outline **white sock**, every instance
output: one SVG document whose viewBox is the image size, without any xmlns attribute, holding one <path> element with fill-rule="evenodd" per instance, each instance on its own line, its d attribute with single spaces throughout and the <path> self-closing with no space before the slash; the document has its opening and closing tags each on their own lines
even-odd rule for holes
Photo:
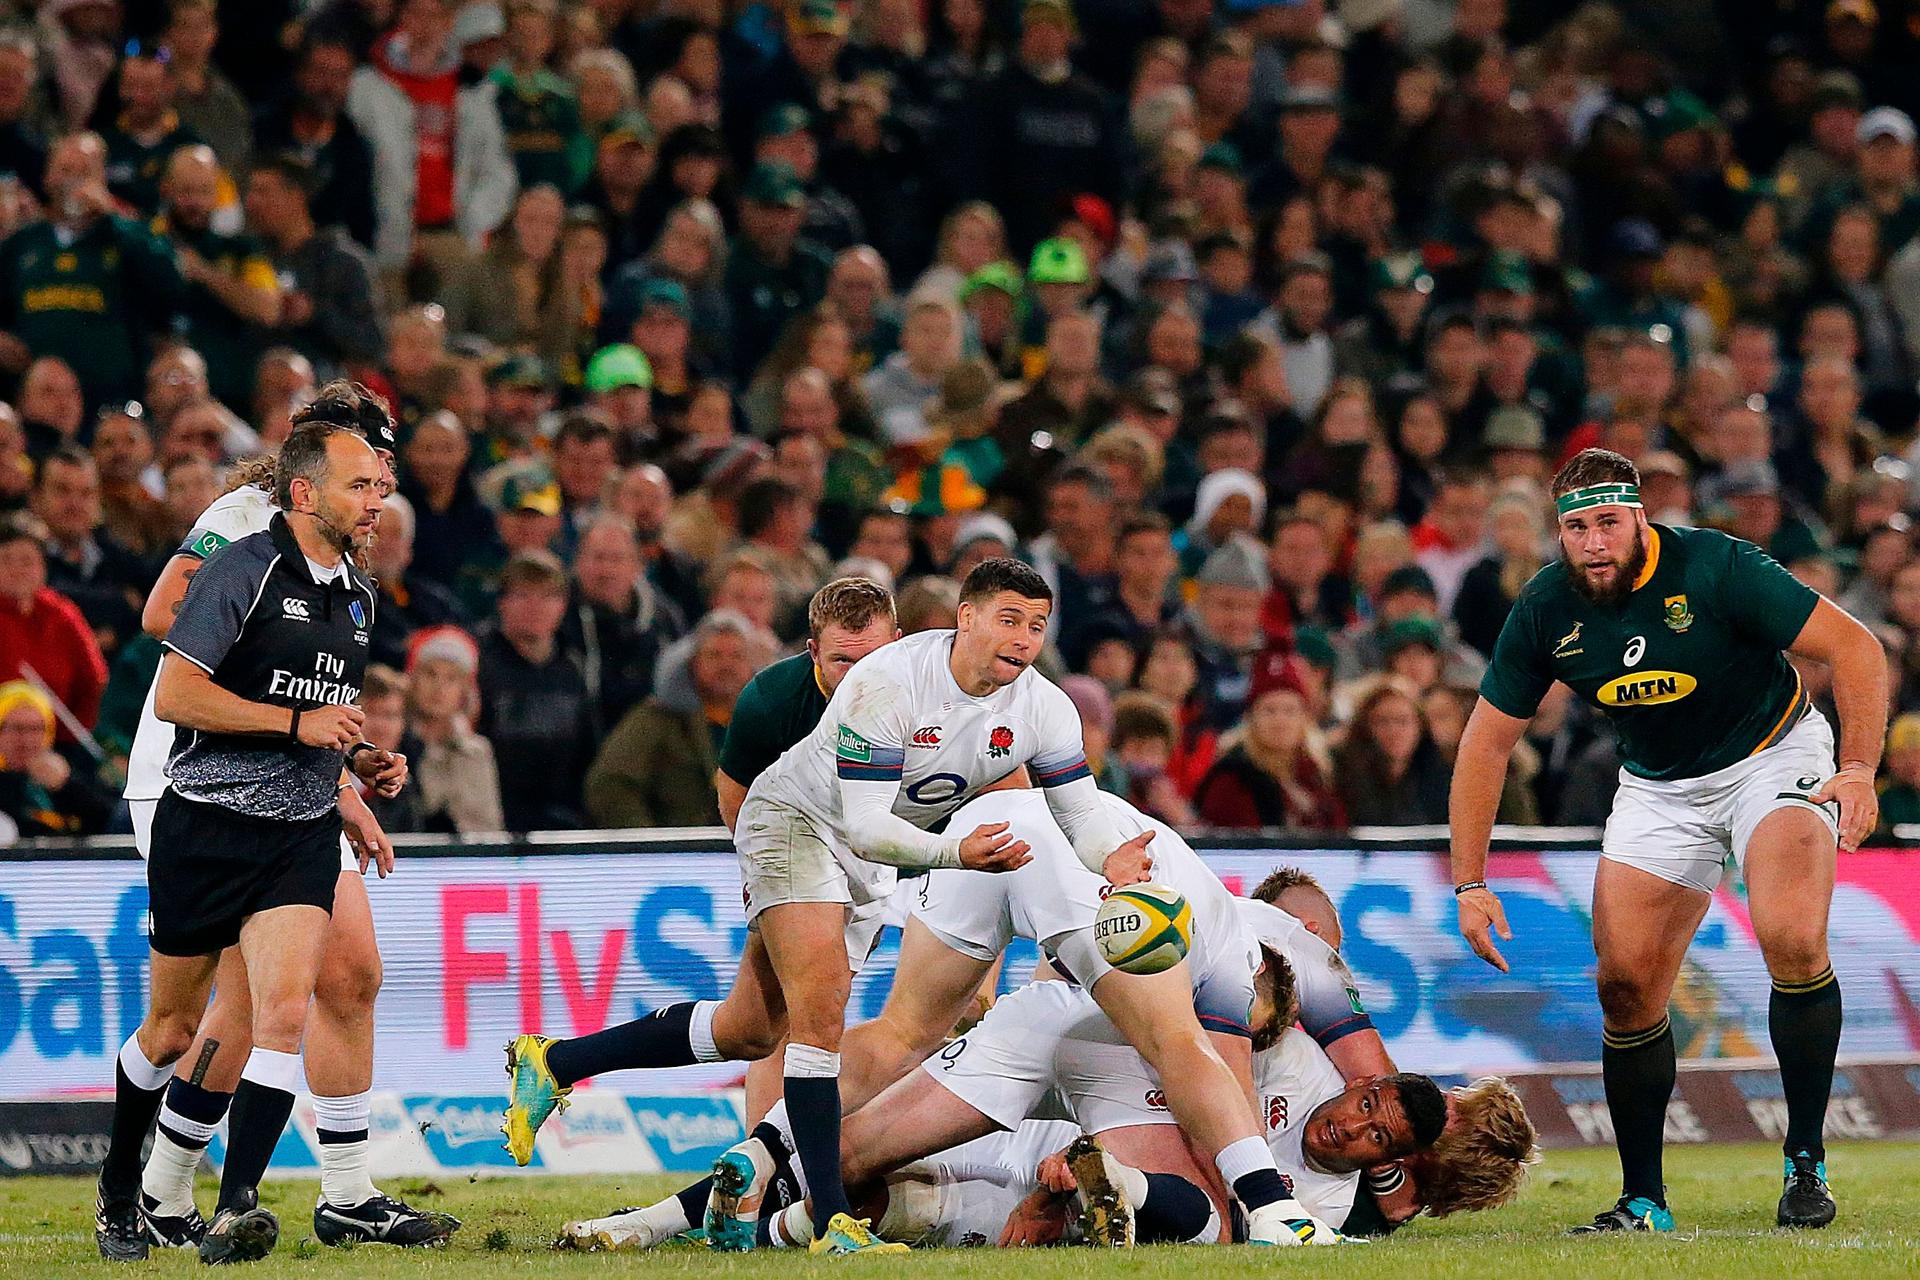
<svg viewBox="0 0 1920 1280">
<path fill-rule="evenodd" d="M 297 1052 L 273 1050 L 256 1045 L 251 1050 L 242 1071 L 242 1079 L 290 1094 L 298 1094 L 302 1075 L 301 1058 Z"/>
<path fill-rule="evenodd" d="M 688 1220 L 685 1210 L 677 1196 L 669 1196 L 661 1201 L 640 1210 L 638 1216 L 649 1224 L 663 1230 L 666 1237 L 670 1238 L 691 1229 L 694 1224 Z"/>
<path fill-rule="evenodd" d="M 1254 1135 L 1234 1142 L 1222 1149 L 1216 1158 L 1216 1165 L 1225 1183 L 1230 1189 L 1239 1178 L 1256 1171 L 1277 1168 L 1271 1150 L 1260 1136 Z"/>
<path fill-rule="evenodd" d="M 130 1081 L 136 1088 L 149 1093 L 162 1088 L 167 1082 L 172 1073 L 172 1065 L 155 1065 L 148 1060 L 141 1049 L 136 1034 L 128 1036 L 119 1053 L 119 1063 Z"/>
<path fill-rule="evenodd" d="M 361 1093 L 339 1097 L 316 1096 L 312 1099 L 321 1161 L 321 1195 L 325 1202 L 338 1208 L 352 1208 L 377 1196 L 379 1192 L 370 1179 L 368 1165 L 368 1130 L 370 1119 L 370 1094 Z"/>
<path fill-rule="evenodd" d="M 195 1212 L 194 1189 L 195 1179 L 203 1152 L 199 1149 L 189 1149 L 175 1142 L 162 1127 L 156 1129 L 151 1149 L 142 1173 L 142 1191 L 155 1201 L 151 1211 L 160 1216 L 183 1217 Z"/>
<path fill-rule="evenodd" d="M 710 1000 L 702 1000 L 694 1003 L 689 1026 L 689 1047 L 696 1063 L 717 1063 L 727 1059 L 716 1047 L 713 1029 L 714 1017 L 721 1002 Z"/>
<path fill-rule="evenodd" d="M 789 1042 L 784 1055 L 784 1075 L 792 1078 L 837 1079 L 841 1068 L 841 1053 L 798 1042 Z"/>
<path fill-rule="evenodd" d="M 804 1199 L 789 1205 L 769 1221 L 769 1237 L 774 1247 L 806 1249 L 813 1241 L 813 1226 L 810 1207 Z"/>
<path fill-rule="evenodd" d="M 1130 1205 L 1137 1209 L 1145 1203 L 1149 1193 L 1149 1185 L 1145 1173 L 1114 1159 L 1110 1154 L 1107 1158 L 1107 1164 L 1110 1171 L 1117 1176 L 1122 1191 Z"/>
</svg>

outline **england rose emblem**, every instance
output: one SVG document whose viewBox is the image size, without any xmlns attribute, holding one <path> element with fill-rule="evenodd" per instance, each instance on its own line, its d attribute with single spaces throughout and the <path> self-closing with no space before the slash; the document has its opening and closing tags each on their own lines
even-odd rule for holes
<svg viewBox="0 0 1920 1280">
<path fill-rule="evenodd" d="M 989 737 L 988 752 L 990 758 L 998 758 L 1006 756 L 1011 750 L 1013 743 L 1013 734 L 1010 728 L 999 725 L 992 730 Z"/>
</svg>

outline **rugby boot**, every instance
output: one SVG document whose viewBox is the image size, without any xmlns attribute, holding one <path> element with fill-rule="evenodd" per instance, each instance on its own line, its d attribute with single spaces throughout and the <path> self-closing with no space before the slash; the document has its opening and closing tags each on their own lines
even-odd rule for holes
<svg viewBox="0 0 1920 1280">
<path fill-rule="evenodd" d="M 877 1256 L 908 1255 L 911 1251 L 908 1245 L 884 1241 L 873 1235 L 869 1219 L 856 1219 L 845 1213 L 837 1213 L 830 1220 L 825 1234 L 809 1243 L 809 1253 L 816 1255 L 842 1256 L 857 1254 Z"/>
<path fill-rule="evenodd" d="M 1592 1222 L 1571 1228 L 1566 1234 L 1573 1235 L 1598 1234 L 1623 1231 L 1643 1231 L 1670 1232 L 1674 1230 L 1674 1217 L 1665 1205 L 1643 1196 L 1630 1197 L 1623 1195 L 1613 1207 L 1595 1216 Z"/>
<path fill-rule="evenodd" d="M 1135 1211 L 1129 1200 L 1114 1161 L 1093 1136 L 1082 1135 L 1067 1148 L 1066 1158 L 1076 1183 L 1075 1200 L 1079 1209 L 1082 1233 L 1087 1244 L 1097 1247 L 1128 1248 L 1135 1244 Z"/>
<path fill-rule="evenodd" d="M 376 1243 L 410 1247 L 443 1246 L 461 1225 L 458 1219 L 444 1213 L 417 1210 L 401 1201 L 385 1195 L 377 1195 L 356 1206 L 341 1208 L 322 1199 L 316 1204 L 313 1221 L 315 1236 L 324 1245 L 331 1247 L 354 1244 Z"/>
<path fill-rule="evenodd" d="M 521 1034 L 506 1046 L 507 1072 L 510 1077 L 510 1098 L 501 1130 L 507 1136 L 506 1149 L 518 1165 L 525 1166 L 532 1160 L 537 1131 L 555 1111 L 566 1109 L 572 1088 L 560 1086 L 547 1065 L 546 1052 L 553 1039 L 535 1034 Z"/>
<path fill-rule="evenodd" d="M 1826 1179 L 1827 1171 L 1824 1160 L 1815 1161 L 1809 1152 L 1802 1151 L 1785 1159 L 1784 1188 L 1777 1209 L 1777 1225 L 1781 1227 L 1814 1229 L 1825 1227 L 1833 1221 L 1837 1208 Z"/>
</svg>

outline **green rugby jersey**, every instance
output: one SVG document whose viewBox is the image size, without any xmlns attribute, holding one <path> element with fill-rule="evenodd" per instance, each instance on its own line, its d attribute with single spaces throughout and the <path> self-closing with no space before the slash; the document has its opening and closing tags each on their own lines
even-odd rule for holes
<svg viewBox="0 0 1920 1280">
<path fill-rule="evenodd" d="M 804 652 L 769 666 L 757 674 L 742 691 L 731 718 L 718 767 L 735 782 L 748 787 L 789 748 L 814 731 L 830 699 L 818 682 L 811 655 Z"/>
<path fill-rule="evenodd" d="M 1479 692 L 1496 710 L 1529 719 L 1554 680 L 1564 682 L 1615 726 L 1624 767 L 1635 776 L 1661 781 L 1706 776 L 1777 742 L 1806 712 L 1810 699 L 1783 652 L 1798 636 L 1820 597 L 1754 545 L 1713 530 L 1651 526 L 1647 565 L 1627 599 L 1617 607 L 1598 606 L 1576 591 L 1564 561 L 1546 567 L 1527 584 L 1504 626 Z"/>
<path fill-rule="evenodd" d="M 98 218 L 76 237 L 66 237 L 47 222 L 31 223 L 0 243 L 0 326 L 21 340 L 33 353 L 58 355 L 75 369 L 90 407 L 141 398 L 151 332 L 165 327 L 185 290 L 170 250 L 136 222 L 118 217 Z"/>
<path fill-rule="evenodd" d="M 213 395 L 230 406 L 250 405 L 261 345 L 259 329 L 224 305 L 205 285 L 189 283 L 176 327 L 184 339 L 207 361 L 209 382 Z M 279 282 L 271 259 L 260 242 L 246 234 L 225 234 L 206 227 L 198 230 L 171 224 L 164 215 L 151 222 L 150 231 L 163 243 L 170 241 L 195 252 L 216 270 L 258 289 L 276 290 Z"/>
</svg>

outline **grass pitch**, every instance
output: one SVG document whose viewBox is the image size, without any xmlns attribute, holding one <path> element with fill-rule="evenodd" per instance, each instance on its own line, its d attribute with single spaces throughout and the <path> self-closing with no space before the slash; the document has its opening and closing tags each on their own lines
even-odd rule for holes
<svg viewBox="0 0 1920 1280">
<path fill-rule="evenodd" d="M 632 1275 L 638 1271 L 665 1278 L 827 1276 L 836 1268 L 910 1270 L 956 1280 L 1048 1280 L 1098 1275 L 1140 1280 L 1189 1280 L 1198 1266 L 1222 1280 L 1277 1271 L 1322 1280 L 1530 1278 L 1624 1280 L 1648 1274 L 1683 1275 L 1692 1280 L 1920 1277 L 1920 1144 L 1840 1144 L 1829 1153 L 1841 1218 L 1825 1232 L 1788 1233 L 1770 1227 L 1780 1183 L 1778 1150 L 1753 1146 L 1680 1150 L 1669 1154 L 1670 1195 L 1681 1229 L 1670 1237 L 1563 1238 L 1560 1232 L 1605 1207 L 1616 1194 L 1617 1174 L 1612 1151 L 1557 1152 L 1538 1167 L 1521 1202 L 1501 1212 L 1417 1223 L 1386 1243 L 1336 1249 L 1141 1249 L 1125 1256 L 1069 1248 L 1022 1254 L 989 1250 L 932 1252 L 897 1261 L 817 1261 L 786 1252 L 723 1256 L 683 1245 L 645 1254 L 559 1254 L 546 1247 L 562 1222 L 657 1198 L 680 1181 L 675 1177 L 497 1179 L 432 1185 L 400 1180 L 391 1188 L 417 1204 L 452 1212 L 466 1221 L 449 1250 L 412 1254 L 376 1247 L 328 1251 L 311 1240 L 312 1182 L 269 1182 L 264 1202 L 282 1217 L 282 1241 L 276 1255 L 241 1275 L 336 1280 Z M 92 1185 L 82 1179 L 0 1179 L 0 1280 L 149 1275 L 171 1277 L 202 1274 L 191 1254 L 161 1253 L 143 1267 L 118 1267 L 98 1260 L 91 1237 Z"/>
</svg>

